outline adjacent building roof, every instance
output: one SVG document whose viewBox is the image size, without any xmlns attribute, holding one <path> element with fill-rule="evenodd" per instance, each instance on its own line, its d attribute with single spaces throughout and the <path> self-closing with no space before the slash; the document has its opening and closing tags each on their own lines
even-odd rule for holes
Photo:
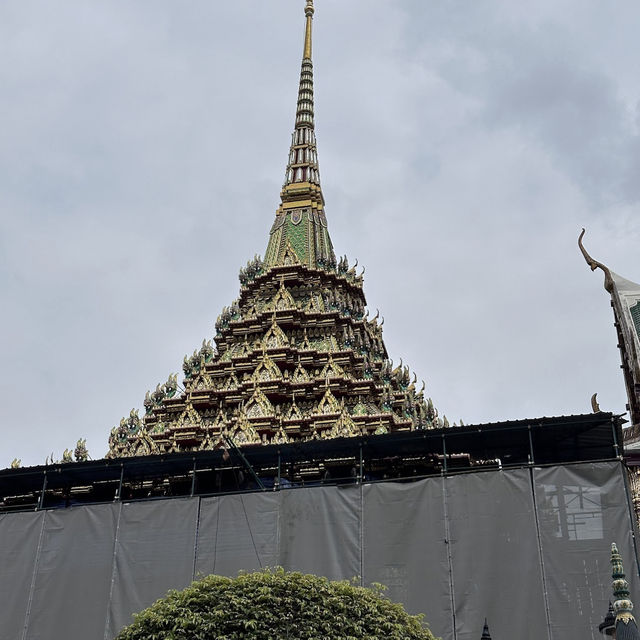
<svg viewBox="0 0 640 640">
<path fill-rule="evenodd" d="M 640 436 L 640 285 L 624 278 L 615 273 L 602 263 L 592 258 L 586 250 L 582 242 L 585 231 L 583 228 L 578 241 L 579 246 L 586 261 L 592 270 L 601 269 L 604 274 L 604 287 L 610 293 L 618 339 L 618 345 L 621 352 L 622 366 L 628 398 L 628 408 L 631 421 L 631 428 L 625 435 L 625 439 L 635 440 Z"/>
</svg>

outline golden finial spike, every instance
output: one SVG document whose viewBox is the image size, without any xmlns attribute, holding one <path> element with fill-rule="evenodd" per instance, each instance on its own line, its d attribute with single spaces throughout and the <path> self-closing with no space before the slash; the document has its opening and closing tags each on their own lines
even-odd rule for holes
<svg viewBox="0 0 640 640">
<path fill-rule="evenodd" d="M 312 55 L 312 19 L 314 12 L 313 0 L 307 0 L 305 9 L 306 21 L 306 28 L 304 50 L 303 59 L 311 59 Z"/>
</svg>

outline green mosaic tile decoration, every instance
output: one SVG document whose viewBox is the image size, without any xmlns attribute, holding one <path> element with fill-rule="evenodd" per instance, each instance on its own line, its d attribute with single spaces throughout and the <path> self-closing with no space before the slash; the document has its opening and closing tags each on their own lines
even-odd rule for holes
<svg viewBox="0 0 640 640">
<path fill-rule="evenodd" d="M 289 240 L 301 263 L 308 264 L 309 258 L 307 248 L 307 223 L 305 221 L 295 226 L 289 219 L 285 225 L 286 229 L 285 234 Z"/>
</svg>

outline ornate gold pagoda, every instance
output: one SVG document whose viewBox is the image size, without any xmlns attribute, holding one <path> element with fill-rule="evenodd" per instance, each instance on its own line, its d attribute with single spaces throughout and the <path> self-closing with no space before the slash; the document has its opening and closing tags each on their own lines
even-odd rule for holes
<svg viewBox="0 0 640 640">
<path fill-rule="evenodd" d="M 240 297 L 217 318 L 214 343 L 207 341 L 183 362 L 183 389 L 174 375 L 145 396 L 143 418 L 135 410 L 110 432 L 108 457 L 115 457 L 219 448 L 230 438 L 236 445 L 279 443 L 443 426 L 430 399 L 426 400 L 406 366 L 394 366 L 387 354 L 378 315 L 370 319 L 363 290 L 363 278 L 345 257 L 336 260 L 328 229 L 321 187 L 314 124 L 313 66 L 311 56 L 313 1 L 306 0 L 306 30 L 295 123 L 281 197 L 264 259 L 254 258 L 240 272 Z"/>
</svg>

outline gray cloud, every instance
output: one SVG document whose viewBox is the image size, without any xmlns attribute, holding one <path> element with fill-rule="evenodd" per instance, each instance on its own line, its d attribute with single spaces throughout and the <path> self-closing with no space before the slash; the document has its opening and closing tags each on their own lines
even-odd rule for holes
<svg viewBox="0 0 640 640">
<path fill-rule="evenodd" d="M 604 14 L 597 2 L 539 2 L 532 8 L 493 0 L 474 4 L 328 0 L 318 4 L 315 23 L 316 112 L 321 168 L 331 233 L 337 250 L 366 264 L 365 289 L 369 303 L 386 317 L 385 340 L 394 360 L 401 357 L 426 379 L 437 406 L 453 420 L 478 421 L 589 411 L 589 395 L 599 390 L 602 407 L 623 412 L 625 399 L 609 305 L 599 279 L 584 266 L 574 244 L 580 227 L 587 224 L 591 251 L 626 277 L 640 279 L 635 259 L 640 231 L 637 203 L 639 90 L 634 67 L 638 8 L 629 1 Z M 3 299 L 0 390 L 1 467 L 17 456 L 32 465 L 85 437 L 95 458 L 105 453 L 109 429 L 171 371 L 179 371 L 183 356 L 212 334 L 216 316 L 238 293 L 237 271 L 255 252 L 263 252 L 277 202 L 294 113 L 302 34 L 302 2 L 228 3 L 113 2 L 5 3 L 0 9 L 0 99 L 4 109 L 0 142 L 0 290 Z"/>
</svg>

